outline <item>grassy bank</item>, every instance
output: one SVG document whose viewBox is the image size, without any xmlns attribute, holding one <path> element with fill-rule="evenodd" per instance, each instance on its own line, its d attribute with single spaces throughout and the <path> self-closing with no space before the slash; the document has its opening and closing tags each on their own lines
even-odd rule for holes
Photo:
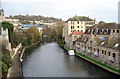
<svg viewBox="0 0 120 79">
<path fill-rule="evenodd" d="M 105 69 L 109 70 L 111 73 L 111 70 L 114 74 L 114 72 L 120 75 L 120 70 L 118 70 L 109 66 L 106 65 L 93 59 L 86 56 L 80 53 L 76 52 L 75 51 L 76 55 L 80 56 L 85 59 L 90 61 L 91 62 L 95 63 L 95 64 L 100 66 Z M 63 47 L 67 50 L 71 50 L 69 48 Z"/>
</svg>

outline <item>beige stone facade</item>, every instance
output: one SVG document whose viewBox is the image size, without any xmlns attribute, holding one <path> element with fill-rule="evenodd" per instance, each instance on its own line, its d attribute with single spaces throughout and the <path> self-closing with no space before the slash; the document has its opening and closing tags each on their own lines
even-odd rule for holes
<svg viewBox="0 0 120 79">
<path fill-rule="evenodd" d="M 73 47 L 72 49 L 76 50 L 75 51 L 80 53 L 86 56 L 102 63 L 118 70 L 120 70 L 120 44 L 119 40 L 120 28 L 118 25 L 119 24 L 113 23 L 101 23 L 103 24 L 99 24 L 95 26 L 91 27 L 88 29 L 86 31 L 82 38 L 77 39 L 75 42 L 76 43 L 72 45 Z"/>
<path fill-rule="evenodd" d="M 119 29 L 118 25 L 114 24 L 113 26 L 108 28 L 109 27 L 105 28 L 107 27 L 105 26 L 102 28 L 101 29 L 98 27 L 99 30 L 103 29 L 104 32 L 102 34 L 100 33 L 101 34 L 97 34 L 93 31 L 94 32 L 90 31 L 92 32 L 88 33 L 87 34 L 88 30 L 94 30 L 97 31 L 93 28 L 91 29 L 91 28 L 87 30 L 84 36 L 85 37 L 86 37 L 85 39 L 81 38 L 83 39 L 78 39 L 76 42 L 76 49 L 74 49 L 78 52 L 84 54 L 82 55 L 88 56 L 88 57 L 96 60 L 104 64 L 116 69 L 120 70 L 120 51 L 119 47 L 120 49 L 119 37 L 118 37 L 120 33 L 120 29 Z M 106 36 L 106 31 L 104 30 L 109 29 L 110 31 Z M 83 41 L 86 39 L 88 41 Z M 112 22 L 111 24 L 113 24 Z M 100 24 L 99 25 L 100 27 Z"/>
</svg>

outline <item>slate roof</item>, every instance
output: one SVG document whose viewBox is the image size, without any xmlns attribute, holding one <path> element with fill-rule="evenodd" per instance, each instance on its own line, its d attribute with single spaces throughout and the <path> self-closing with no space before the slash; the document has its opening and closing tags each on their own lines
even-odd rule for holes
<svg viewBox="0 0 120 79">
<path fill-rule="evenodd" d="M 109 35 L 110 34 L 110 30 L 113 29 L 120 29 L 120 25 L 119 25 L 115 23 L 100 23 L 98 24 L 88 28 L 87 30 L 86 28 L 85 34 L 91 34 L 91 33 L 95 34 L 99 34 L 104 35 L 102 34 L 106 35 Z M 103 30 L 103 32 L 100 31 Z"/>
<path fill-rule="evenodd" d="M 99 29 L 120 29 L 120 25 L 119 25 L 116 23 L 101 23 L 94 25 L 95 26 L 88 28 L 90 29 L 94 29 L 98 28 Z"/>
</svg>

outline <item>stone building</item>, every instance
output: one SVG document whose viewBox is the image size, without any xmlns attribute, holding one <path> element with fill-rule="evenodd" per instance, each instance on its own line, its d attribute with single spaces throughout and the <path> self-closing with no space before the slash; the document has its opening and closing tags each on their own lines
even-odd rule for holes
<svg viewBox="0 0 120 79">
<path fill-rule="evenodd" d="M 118 24 L 114 23 L 102 23 L 95 25 L 86 30 L 84 35 L 76 40 L 75 47 L 74 47 L 76 51 L 88 57 L 98 61 L 113 68 L 120 70 L 120 40 L 119 42 L 120 35 L 119 37 L 120 31 L 120 26 Z"/>
<path fill-rule="evenodd" d="M 70 48 L 72 48 L 75 40 L 83 35 L 81 34 L 85 34 L 84 33 L 88 27 L 90 27 L 98 23 L 94 20 L 96 19 L 92 19 L 88 17 L 84 16 L 75 16 L 73 17 L 68 19 L 64 28 L 63 29 L 63 36 L 65 39 L 66 44 L 65 45 Z"/>
</svg>

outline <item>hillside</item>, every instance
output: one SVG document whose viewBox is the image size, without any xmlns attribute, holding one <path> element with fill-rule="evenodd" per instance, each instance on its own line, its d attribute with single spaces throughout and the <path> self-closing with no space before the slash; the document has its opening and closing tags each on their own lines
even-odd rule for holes
<svg viewBox="0 0 120 79">
<path fill-rule="evenodd" d="M 49 23 L 57 21 L 62 21 L 62 20 L 57 18 L 51 17 L 46 17 L 39 15 L 38 16 L 34 15 L 16 15 L 14 16 L 9 16 L 8 18 L 16 19 L 20 19 L 20 21 L 26 20 L 33 21 L 38 21 L 43 20 L 45 22 Z"/>
</svg>

